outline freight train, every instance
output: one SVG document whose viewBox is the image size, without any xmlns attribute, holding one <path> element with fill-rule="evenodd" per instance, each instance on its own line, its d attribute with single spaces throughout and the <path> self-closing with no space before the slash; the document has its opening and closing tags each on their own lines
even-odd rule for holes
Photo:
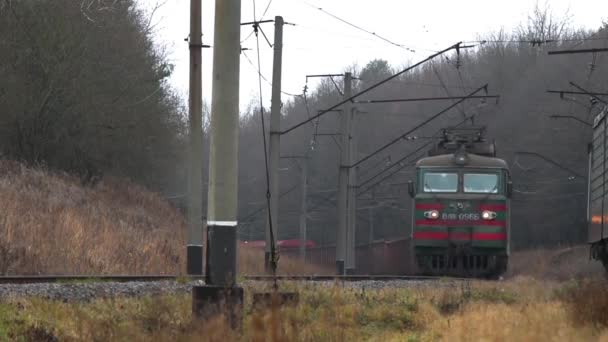
<svg viewBox="0 0 608 342">
<path fill-rule="evenodd" d="M 413 200 L 411 231 L 412 247 L 418 274 L 497 277 L 506 271 L 508 262 L 510 242 L 510 200 L 512 189 L 508 165 L 504 160 L 496 157 L 495 144 L 486 141 L 484 127 L 445 128 L 438 144 L 429 152 L 429 156 L 421 159 L 416 164 L 416 181 L 408 182 L 408 191 Z"/>
<path fill-rule="evenodd" d="M 588 190 L 588 242 L 590 245 L 590 254 L 593 259 L 601 261 L 608 272 L 608 190 L 607 186 L 608 178 L 607 172 L 608 124 L 606 116 L 608 115 L 608 105 L 594 119 L 592 141 L 589 145 Z"/>
</svg>

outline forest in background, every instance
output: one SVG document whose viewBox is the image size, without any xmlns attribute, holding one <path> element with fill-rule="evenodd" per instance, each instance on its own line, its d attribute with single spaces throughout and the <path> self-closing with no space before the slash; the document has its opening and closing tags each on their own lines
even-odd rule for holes
<svg viewBox="0 0 608 342">
<path fill-rule="evenodd" d="M 166 196 L 186 193 L 187 114 L 184 106 L 187 100 L 177 97 L 167 82 L 172 70 L 162 46 L 156 45 L 149 15 L 139 10 L 134 0 L 92 2 L 87 8 L 71 0 L 0 1 L 0 148 L 3 157 L 54 170 L 78 175 L 84 183 L 93 186 L 104 176 L 126 177 Z M 488 126 L 488 137 L 496 140 L 499 155 L 510 163 L 515 189 L 512 212 L 514 247 L 551 246 L 584 242 L 586 206 L 586 180 L 536 157 L 515 154 L 519 151 L 536 152 L 585 177 L 587 170 L 587 144 L 590 140 L 590 127 L 573 119 L 551 119 L 550 115 L 572 115 L 588 123 L 601 108 L 601 103 L 592 103 L 587 96 L 548 94 L 546 89 L 570 89 L 571 81 L 593 91 L 608 91 L 608 55 L 602 54 L 547 56 L 547 51 L 556 49 L 602 47 L 608 46 L 608 27 L 606 23 L 589 33 L 571 26 L 567 17 L 554 16 L 548 9 L 537 8 L 515 31 L 480 34 L 476 47 L 445 55 L 366 94 L 361 100 L 463 95 L 487 83 L 490 94 L 500 94 L 500 102 L 473 100 L 465 102 L 413 134 L 419 139 L 404 140 L 364 163 L 357 170 L 361 182 L 420 147 L 441 128 L 458 123 L 474 114 L 475 124 Z M 321 244 L 335 241 L 339 140 L 323 134 L 338 132 L 339 113 L 331 113 L 282 137 L 282 155 L 302 155 L 310 149 L 308 192 L 308 237 Z M 242 114 L 239 147 L 239 230 L 241 239 L 262 240 L 265 223 L 265 173 L 259 110 L 255 103 Z M 358 198 L 357 241 L 367 242 L 372 221 L 375 240 L 406 236 L 409 230 L 411 203 L 404 183 L 413 178 L 413 169 L 406 166 L 424 154 L 424 150 L 404 161 L 404 169 Z M 379 104 L 357 104 L 356 133 L 360 158 L 449 105 L 450 101 Z M 342 100 L 340 92 L 331 80 L 325 80 L 305 96 L 283 97 L 283 130 Z M 279 239 L 297 238 L 300 201 L 300 175 L 296 161 L 282 160 Z M 343 66 L 356 75 L 355 91 L 361 90 L 403 68 L 389 64 L 380 57 L 363 67 Z M 201 190 L 206 201 L 206 187 Z M 203 149 L 207 155 L 208 140 Z"/>
<path fill-rule="evenodd" d="M 157 191 L 170 192 L 182 182 L 184 166 L 180 166 L 187 136 L 183 99 L 177 97 L 167 82 L 173 68 L 163 48 L 153 42 L 154 28 L 149 16 L 138 8 L 135 0 L 82 2 L 70 0 L 14 0 L 0 2 L 0 146 L 3 157 L 25 162 L 29 164 L 79 175 L 84 183 L 94 183 L 106 174 L 130 178 Z"/>
<path fill-rule="evenodd" d="M 463 96 L 488 83 L 488 94 L 500 94 L 500 100 L 468 100 L 383 152 L 362 163 L 357 170 L 359 184 L 425 145 L 442 128 L 461 123 L 466 118 L 473 117 L 474 124 L 487 126 L 487 137 L 496 141 L 498 156 L 507 160 L 511 168 L 515 191 L 512 203 L 512 235 L 514 248 L 567 245 L 585 242 L 586 235 L 586 203 L 587 145 L 590 141 L 591 127 L 572 119 L 555 119 L 553 115 L 570 115 L 589 123 L 604 105 L 587 96 L 546 93 L 548 89 L 577 90 L 568 83 L 573 82 L 591 91 L 604 92 L 608 89 L 608 55 L 579 54 L 548 56 L 547 51 L 559 49 L 608 47 L 608 27 L 606 23 L 589 32 L 572 27 L 567 16 L 557 17 L 547 8 L 539 7 L 512 32 L 503 31 L 481 35 L 476 42 L 467 43 L 476 47 L 444 55 L 385 84 L 363 96 L 359 100 L 454 96 Z M 339 132 L 340 113 L 329 113 L 281 138 L 281 155 L 304 155 L 311 147 L 308 176 L 308 237 L 320 243 L 334 243 L 337 222 L 336 197 L 340 138 L 324 135 Z M 414 178 L 413 162 L 424 156 L 428 148 L 424 148 L 360 189 L 357 204 L 357 243 L 365 243 L 372 239 L 389 239 L 408 235 L 411 217 L 411 201 L 407 192 L 407 181 Z M 355 128 L 359 160 L 453 103 L 448 101 L 373 104 L 356 104 L 357 111 Z M 264 156 L 261 144 L 259 111 L 254 110 L 242 120 L 240 166 L 240 226 L 242 239 L 262 239 L 266 219 L 264 205 Z M 282 159 L 279 239 L 298 238 L 300 198 L 300 173 L 297 161 Z M 283 131 L 341 100 L 341 81 L 335 79 L 337 87 L 329 78 L 305 97 L 294 97 L 286 101 L 283 111 L 282 126 Z M 357 77 L 354 92 L 360 91 L 404 68 L 390 65 L 379 56 L 362 68 L 344 67 Z M 401 170 L 363 193 L 371 185 L 397 169 Z M 556 161 L 560 166 L 554 165 L 541 157 Z M 518 152 L 532 152 L 542 156 L 523 154 Z"/>
</svg>

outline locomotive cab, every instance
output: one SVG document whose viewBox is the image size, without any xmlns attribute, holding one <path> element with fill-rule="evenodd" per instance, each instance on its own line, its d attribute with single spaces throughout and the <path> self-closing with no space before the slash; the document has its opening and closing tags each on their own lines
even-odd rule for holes
<svg viewBox="0 0 608 342">
<path fill-rule="evenodd" d="M 486 156 L 468 152 L 463 143 L 454 153 L 436 154 L 419 160 L 416 165 L 416 181 L 408 183 L 408 190 L 413 198 L 412 230 L 411 235 L 416 262 L 419 272 L 425 274 L 455 275 L 462 276 L 498 276 L 506 271 L 509 252 L 509 243 L 510 209 L 509 200 L 511 189 L 510 177 L 506 161 L 492 156 Z"/>
</svg>

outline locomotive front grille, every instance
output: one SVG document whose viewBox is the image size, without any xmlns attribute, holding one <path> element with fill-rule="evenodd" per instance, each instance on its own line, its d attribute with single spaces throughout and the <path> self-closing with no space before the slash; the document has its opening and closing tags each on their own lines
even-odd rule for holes
<svg viewBox="0 0 608 342">
<path fill-rule="evenodd" d="M 438 255 L 431 255 L 427 256 L 418 256 L 418 263 L 420 268 L 430 268 L 435 271 L 450 270 L 461 270 L 482 271 L 487 270 L 494 265 L 491 265 L 490 256 L 486 255 L 462 255 L 458 256 Z"/>
</svg>

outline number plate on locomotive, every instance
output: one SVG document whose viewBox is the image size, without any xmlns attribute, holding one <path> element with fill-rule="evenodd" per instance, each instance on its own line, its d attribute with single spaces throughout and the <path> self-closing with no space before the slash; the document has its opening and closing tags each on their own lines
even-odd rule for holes
<svg viewBox="0 0 608 342">
<path fill-rule="evenodd" d="M 471 221 L 475 221 L 480 219 L 480 215 L 477 213 L 442 213 L 441 217 L 443 221 L 444 220 L 452 220 Z"/>
</svg>

